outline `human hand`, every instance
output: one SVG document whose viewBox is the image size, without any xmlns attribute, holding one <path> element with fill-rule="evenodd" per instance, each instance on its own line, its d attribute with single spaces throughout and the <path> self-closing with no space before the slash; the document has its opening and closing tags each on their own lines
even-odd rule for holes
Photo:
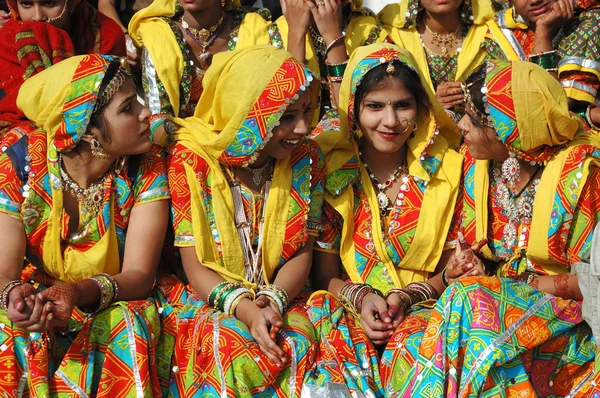
<svg viewBox="0 0 600 398">
<path fill-rule="evenodd" d="M 450 258 L 446 271 L 445 276 L 447 280 L 450 284 L 463 277 L 472 276 L 481 276 L 485 275 L 485 267 L 478 255 L 487 242 L 487 240 L 483 239 L 471 246 L 465 240 L 463 229 L 461 228 L 458 233 L 457 242 L 455 251 Z"/>
<path fill-rule="evenodd" d="M 80 298 L 81 293 L 77 286 L 77 284 L 72 282 L 66 282 L 53 285 L 53 286 L 41 292 L 43 299 L 51 303 L 51 327 L 58 329 L 64 329 L 68 324 L 73 310 Z"/>
<path fill-rule="evenodd" d="M 11 14 L 3 10 L 0 10 L 0 28 L 11 18 Z"/>
<path fill-rule="evenodd" d="M 394 316 L 390 314 L 388 304 L 385 299 L 374 293 L 368 293 L 364 298 L 362 302 L 361 315 L 361 323 L 367 335 L 376 346 L 386 344 L 392 336 L 394 329 L 393 324 L 394 320 Z"/>
<path fill-rule="evenodd" d="M 316 26 L 319 32 L 327 45 L 331 44 L 334 40 L 342 34 L 342 26 L 343 22 L 342 15 L 342 5 L 340 0 L 316 0 L 316 4 L 311 1 L 307 1 L 306 4 L 309 8 Z"/>
<path fill-rule="evenodd" d="M 136 68 L 138 66 L 139 56 L 137 49 L 129 33 L 125 34 L 126 45 L 127 61 L 132 68 Z"/>
<path fill-rule="evenodd" d="M 550 5 L 550 10 L 544 14 L 538 19 L 535 21 L 536 29 L 536 35 L 546 36 L 550 35 L 553 36 L 555 32 L 559 30 L 562 26 L 570 21 L 574 18 L 574 4 L 573 0 L 557 0 Z"/>
<path fill-rule="evenodd" d="M 236 317 L 245 324 L 247 325 L 254 339 L 263 353 L 274 363 L 278 366 L 282 367 L 286 361 L 286 357 L 284 352 L 277 344 L 275 340 L 275 335 L 271 336 L 271 328 L 281 329 L 284 325 L 281 316 L 278 311 L 274 309 L 269 305 L 265 306 L 265 303 L 261 300 L 262 309 L 254 302 L 245 298 L 236 308 Z"/>
<path fill-rule="evenodd" d="M 463 93 L 460 82 L 452 81 L 454 82 L 447 82 L 439 84 L 436 91 L 436 96 L 437 98 L 445 109 L 451 109 L 455 106 L 464 103 L 464 98 Z"/>
<path fill-rule="evenodd" d="M 311 11 L 307 3 L 311 0 L 280 0 L 282 12 L 288 24 L 290 37 L 291 36 L 298 38 L 304 38 L 308 32 L 309 26 L 311 19 Z"/>
<path fill-rule="evenodd" d="M 12 288 L 9 293 L 7 313 L 8 319 L 19 328 L 32 332 L 42 332 L 47 330 L 52 317 L 50 312 L 51 304 L 44 301 L 40 293 L 37 293 L 36 289 L 31 284 L 23 284 Z"/>
<path fill-rule="evenodd" d="M 262 308 L 266 308 L 270 307 L 271 308 L 277 313 L 279 313 L 279 308 L 264 295 L 261 295 L 256 298 L 255 303 L 257 307 Z M 269 334 L 272 340 L 275 340 L 277 334 L 280 329 L 279 327 L 275 326 L 272 325 L 269 331 Z"/>
</svg>

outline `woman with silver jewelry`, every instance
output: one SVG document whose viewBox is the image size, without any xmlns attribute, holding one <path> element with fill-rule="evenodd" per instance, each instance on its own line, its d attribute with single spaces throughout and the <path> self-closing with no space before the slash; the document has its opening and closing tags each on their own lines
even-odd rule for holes
<svg viewBox="0 0 600 398">
<path fill-rule="evenodd" d="M 412 382 L 406 396 L 421 396 L 426 391 L 437 391 L 440 396 L 568 396 L 593 397 L 600 393 L 594 361 L 597 348 L 589 326 L 583 321 L 580 303 L 582 298 L 577 275 L 572 274 L 572 265 L 589 256 L 593 229 L 600 218 L 600 203 L 597 192 L 600 181 L 600 138 L 586 133 L 581 117 L 569 113 L 567 97 L 559 82 L 539 66 L 526 62 L 490 61 L 468 79 L 463 87 L 467 113 L 460 122 L 466 148 L 462 190 L 457 206 L 452 236 L 462 227 L 467 244 L 486 238 L 479 256 L 493 267 L 497 276 L 462 279 L 450 286 L 438 301 L 430 320 L 396 342 L 405 349 L 398 361 L 414 361 Z"/>
<path fill-rule="evenodd" d="M 227 0 L 154 0 L 151 5 L 137 12 L 130 21 L 129 32 L 136 45 L 142 49 L 141 59 L 144 90 L 149 108 L 154 115 L 160 114 L 181 117 L 191 116 L 203 90 L 203 78 L 215 54 L 259 44 L 270 44 L 279 48 L 283 48 L 277 27 L 270 21 L 269 11 L 265 9 L 251 9 L 240 7 L 239 1 Z"/>
<path fill-rule="evenodd" d="M 96 10 L 84 0 L 9 0 L 8 5 L 11 12 L 11 18 L 0 30 L 0 87 L 7 95 L 0 100 L 0 137 L 9 129 L 26 120 L 16 105 L 16 100 L 20 87 L 26 79 L 54 64 L 73 55 L 90 53 L 111 54 L 122 56 L 126 55 L 124 35 L 116 23 Z M 22 128 L 27 132 L 27 123 L 23 123 Z"/>
<path fill-rule="evenodd" d="M 451 147 L 457 146 L 460 138 L 453 122 L 449 119 L 431 91 L 422 84 L 422 76 L 408 52 L 390 44 L 377 44 L 357 49 L 352 55 L 340 92 L 341 103 L 339 124 L 323 127 L 315 138 L 326 154 L 327 176 L 324 230 L 317 241 L 311 278 L 316 288 L 327 290 L 340 299 L 348 311 L 356 316 L 372 343 L 384 351 L 379 366 L 385 393 L 402 388 L 410 378 L 410 371 L 399 377 L 398 365 L 392 360 L 397 356 L 395 340 L 414 324 L 451 281 L 462 276 L 483 275 L 483 269 L 473 254 L 481 243 L 471 248 L 460 245 L 454 250 L 444 250 L 459 187 L 463 157 Z"/>
<path fill-rule="evenodd" d="M 493 39 L 488 35 L 486 21 L 493 18 L 494 11 L 490 0 L 408 0 L 388 5 L 378 15 L 378 19 L 384 24 L 384 28 L 393 42 L 411 53 L 419 67 L 424 73 L 424 84 L 429 86 L 445 109 L 457 112 L 457 122 L 463 112 L 463 101 L 460 87 L 460 83 L 473 73 L 487 57 L 502 58 L 502 53 Z"/>
<path fill-rule="evenodd" d="M 583 117 L 590 128 L 600 132 L 600 109 L 597 105 L 598 91 L 600 87 L 600 11 L 597 0 L 512 0 L 512 7 L 495 14 L 495 23 L 490 23 L 490 32 L 500 46 L 505 59 L 530 61 L 539 65 L 557 77 L 567 93 L 570 109 Z"/>
<path fill-rule="evenodd" d="M 175 338 L 168 334 L 176 328 L 165 319 L 172 311 L 166 299 L 167 292 L 183 291 L 183 285 L 170 278 L 155 279 L 168 219 L 169 197 L 165 162 L 160 149 L 150 143 L 149 112 L 136 99 L 134 84 L 126 60 L 109 56 L 88 55 L 71 57 L 26 80 L 16 103 L 36 127 L 30 135 L 9 131 L 2 141 L 3 153 L 0 157 L 0 236 L 2 243 L 0 259 L 0 395 L 56 396 L 64 395 L 125 397 L 130 396 L 161 396 L 161 385 L 168 385 L 171 354 L 162 344 Z"/>
</svg>

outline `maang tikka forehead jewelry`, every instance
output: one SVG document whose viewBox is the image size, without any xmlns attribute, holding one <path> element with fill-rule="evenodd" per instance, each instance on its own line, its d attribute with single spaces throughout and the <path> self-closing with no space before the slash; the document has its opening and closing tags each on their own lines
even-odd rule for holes
<svg viewBox="0 0 600 398">
<path fill-rule="evenodd" d="M 391 75 L 395 74 L 395 68 L 392 62 L 394 61 L 390 61 L 386 69 L 386 73 Z"/>
</svg>

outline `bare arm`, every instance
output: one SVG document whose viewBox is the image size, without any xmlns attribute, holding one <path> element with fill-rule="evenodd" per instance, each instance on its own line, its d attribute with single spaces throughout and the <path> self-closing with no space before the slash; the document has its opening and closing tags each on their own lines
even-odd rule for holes
<svg viewBox="0 0 600 398">
<path fill-rule="evenodd" d="M 337 296 L 340 290 L 346 283 L 341 279 L 340 268 L 342 266 L 339 254 L 319 251 L 315 250 L 313 254 L 313 265 L 311 271 L 311 279 L 314 285 L 315 289 L 322 290 L 326 290 Z"/>
<path fill-rule="evenodd" d="M 118 13 L 116 9 L 116 0 L 98 0 L 98 10 L 116 22 L 121 28 L 124 33 L 128 30 L 122 23 L 119 17 Z"/>
<path fill-rule="evenodd" d="M 562 275 L 548 276 L 536 276 L 531 283 L 531 286 L 541 291 L 566 299 L 571 299 L 579 301 L 584 299 L 583 298 L 581 291 L 579 287 L 577 275 L 561 274 Z"/>
<path fill-rule="evenodd" d="M 0 288 L 12 280 L 20 279 L 26 247 L 26 238 L 24 232 L 24 227 L 22 222 L 4 213 L 0 213 L 0 242 L 2 242 L 2 250 L 0 250 Z"/>
<path fill-rule="evenodd" d="M 287 293 L 291 302 L 298 295 L 307 279 L 311 270 L 312 256 L 315 237 L 309 236 L 307 241 L 303 247 L 286 263 L 283 266 L 279 271 L 274 282 L 277 285 L 283 288 Z"/>
<path fill-rule="evenodd" d="M 308 28 L 310 21 L 311 14 L 309 9 L 303 0 L 280 0 L 282 11 L 288 26 L 288 36 L 286 46 L 286 50 L 293 55 L 295 59 L 302 63 L 306 62 L 306 36 L 308 32 Z"/>
</svg>

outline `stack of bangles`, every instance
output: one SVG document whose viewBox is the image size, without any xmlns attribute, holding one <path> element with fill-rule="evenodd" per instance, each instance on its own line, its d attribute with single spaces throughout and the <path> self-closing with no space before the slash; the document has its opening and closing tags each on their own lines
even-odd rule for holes
<svg viewBox="0 0 600 398">
<path fill-rule="evenodd" d="M 331 64 L 325 61 L 327 68 L 328 75 L 328 79 L 330 83 L 340 83 L 343 79 L 344 73 L 348 63 L 348 61 L 336 64 Z"/>
<path fill-rule="evenodd" d="M 9 302 L 8 298 L 11 290 L 16 287 L 21 285 L 26 284 L 26 282 L 19 280 L 13 280 L 4 285 L 4 286 L 0 291 L 0 309 L 7 311 Z"/>
<path fill-rule="evenodd" d="M 383 294 L 378 290 L 373 288 L 367 284 L 363 284 L 349 283 L 342 287 L 338 295 L 341 300 L 352 306 L 357 313 L 360 313 L 362 309 L 362 304 L 364 299 L 369 293 L 373 293 L 383 297 Z"/>
<path fill-rule="evenodd" d="M 88 313 L 95 313 L 100 311 L 108 307 L 109 305 L 117 300 L 119 289 L 118 285 L 115 279 L 110 275 L 105 273 L 101 273 L 93 276 L 89 279 L 95 283 L 98 287 L 100 291 L 100 303 L 98 307 L 94 310 L 83 308 L 81 310 Z"/>
<path fill-rule="evenodd" d="M 241 283 L 224 281 L 220 283 L 211 290 L 208 297 L 208 304 L 213 307 L 229 316 L 234 316 L 236 308 L 244 298 L 253 299 L 254 296 L 252 292 Z"/>
<path fill-rule="evenodd" d="M 405 309 L 409 309 L 412 305 L 432 299 L 437 299 L 439 296 L 437 292 L 433 286 L 426 282 L 416 282 L 407 285 L 405 288 L 395 288 L 388 291 L 386 298 L 393 294 L 398 294 L 404 305 Z"/>
<path fill-rule="evenodd" d="M 556 50 L 544 52 L 543 53 L 531 54 L 529 57 L 529 62 L 536 64 L 543 68 L 549 72 L 556 72 L 560 58 Z"/>
<path fill-rule="evenodd" d="M 169 146 L 171 139 L 173 135 L 174 124 L 170 121 L 168 119 L 167 115 L 163 114 L 152 114 L 149 119 L 150 131 L 150 135 L 149 137 L 150 141 L 163 147 Z M 165 133 L 157 143 L 155 135 L 160 126 L 164 126 Z"/>
<path fill-rule="evenodd" d="M 285 313 L 289 303 L 289 297 L 286 291 L 282 288 L 276 285 L 272 284 L 271 285 L 261 288 L 256 295 L 257 299 L 260 296 L 264 296 L 274 305 L 278 308 L 281 315 Z"/>
</svg>

